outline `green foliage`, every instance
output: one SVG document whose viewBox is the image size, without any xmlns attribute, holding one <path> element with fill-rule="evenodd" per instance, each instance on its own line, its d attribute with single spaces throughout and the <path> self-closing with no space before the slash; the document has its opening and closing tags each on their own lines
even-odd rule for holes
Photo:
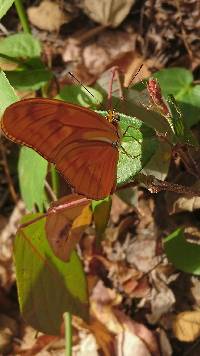
<svg viewBox="0 0 200 356">
<path fill-rule="evenodd" d="M 97 201 L 92 201 L 92 207 L 94 220 L 95 224 L 95 228 L 98 240 L 100 240 L 100 239 L 106 228 L 110 217 L 110 212 L 112 204 L 111 196 L 104 199 Z"/>
<path fill-rule="evenodd" d="M 18 60 L 24 60 L 30 58 L 39 57 L 41 54 L 41 46 L 39 40 L 30 34 L 26 33 L 19 33 L 17 34 L 11 35 L 5 38 L 0 40 L 0 57 L 1 55 L 5 55 L 8 57 Z"/>
<path fill-rule="evenodd" d="M 168 69 L 164 69 L 154 74 L 154 77 L 158 79 L 160 85 L 163 93 L 166 99 L 169 94 L 173 95 L 178 103 L 179 106 L 188 127 L 190 127 L 197 123 L 200 119 L 200 85 L 194 85 L 193 80 L 193 76 L 191 72 L 183 68 L 172 68 Z"/>
<path fill-rule="evenodd" d="M 188 144 L 193 145 L 198 145 L 198 144 L 190 129 L 188 128 L 181 111 L 173 95 L 168 95 L 168 100 L 167 100 L 171 113 L 171 117 L 167 119 L 171 121 L 171 125 L 173 129 L 174 134 L 173 137 L 174 143 Z"/>
<path fill-rule="evenodd" d="M 73 252 L 68 263 L 63 262 L 54 255 L 49 247 L 45 232 L 44 225 L 45 221 L 43 219 L 18 231 L 15 241 L 14 248 L 14 254 L 16 269 L 16 274 L 20 309 L 23 317 L 27 322 L 39 331 L 52 335 L 60 335 L 60 330 L 64 312 L 70 312 L 88 321 L 88 299 L 86 281 L 81 262 L 77 254 Z M 34 214 L 23 217 L 23 223 L 30 221 L 38 215 Z"/>
<path fill-rule="evenodd" d="M 15 0 L 1 0 L 0 3 L 0 20 L 3 17 L 12 5 L 14 1 Z"/>
<path fill-rule="evenodd" d="M 39 211 L 43 211 L 45 203 L 45 194 L 44 189 L 45 179 L 47 172 L 47 168 L 48 162 L 41 156 L 31 149 L 26 147 L 22 147 L 20 153 L 19 162 L 18 166 L 20 187 L 22 197 L 25 203 L 28 210 L 32 211 L 37 204 Z"/>
<path fill-rule="evenodd" d="M 190 273 L 197 275 L 200 275 L 200 246 L 195 243 L 190 243 L 186 241 L 183 230 L 179 228 L 172 233 L 164 239 L 164 248 L 167 256 L 170 262 L 178 269 L 185 272 Z"/>
<path fill-rule="evenodd" d="M 122 148 L 120 148 L 120 152 L 117 170 L 117 184 L 120 185 L 130 182 L 145 166 L 151 158 L 155 152 L 158 146 L 157 138 L 154 130 L 147 126 L 142 122 L 132 117 L 120 114 L 120 127 L 122 132 Z M 123 135 L 126 132 L 125 137 Z M 126 133 L 127 128 L 129 129 Z"/>
<path fill-rule="evenodd" d="M 0 112 L 2 115 L 6 108 L 7 107 L 13 103 L 18 100 L 18 98 L 13 88 L 10 84 L 4 72 L 2 71 L 0 71 L 0 98 L 1 96 L 0 105 Z"/>
<path fill-rule="evenodd" d="M 103 97 L 101 93 L 97 90 L 93 88 L 87 86 L 86 88 L 90 91 L 88 93 L 85 88 L 81 86 L 73 85 L 67 85 L 69 86 L 64 86 L 60 91 L 56 98 L 67 102 L 79 105 L 86 107 L 89 107 L 94 109 L 98 107 L 103 101 Z"/>
<path fill-rule="evenodd" d="M 35 37 L 28 33 L 21 33 L 12 35 L 0 41 L 0 56 L 4 61 L 6 60 L 18 63 L 17 69 L 13 70 L 6 71 L 6 75 L 12 86 L 20 91 L 29 90 L 37 90 L 41 88 L 51 80 L 53 76 L 52 72 L 46 69 L 40 58 L 41 52 L 41 46 L 39 41 Z"/>
<path fill-rule="evenodd" d="M 48 82 L 52 79 L 52 73 L 49 71 L 45 69 L 35 68 L 31 69 L 23 69 L 11 71 L 7 71 L 6 73 L 7 77 L 12 85 L 18 90 L 22 91 L 29 90 L 37 90 L 41 88 Z"/>
</svg>

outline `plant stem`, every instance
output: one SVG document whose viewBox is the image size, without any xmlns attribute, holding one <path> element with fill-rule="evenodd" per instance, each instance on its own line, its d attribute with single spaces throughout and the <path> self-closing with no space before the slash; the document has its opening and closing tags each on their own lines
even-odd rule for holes
<svg viewBox="0 0 200 356">
<path fill-rule="evenodd" d="M 15 5 L 20 21 L 24 32 L 27 33 L 31 33 L 31 31 L 28 20 L 25 10 L 23 5 L 22 0 L 15 0 Z"/>
<path fill-rule="evenodd" d="M 50 169 L 51 173 L 51 177 L 52 189 L 57 198 L 58 198 L 59 192 L 59 181 L 57 172 L 53 164 L 51 164 Z"/>
<path fill-rule="evenodd" d="M 65 333 L 65 352 L 66 356 L 72 356 L 72 318 L 71 313 L 67 312 L 65 313 L 64 314 Z"/>
</svg>

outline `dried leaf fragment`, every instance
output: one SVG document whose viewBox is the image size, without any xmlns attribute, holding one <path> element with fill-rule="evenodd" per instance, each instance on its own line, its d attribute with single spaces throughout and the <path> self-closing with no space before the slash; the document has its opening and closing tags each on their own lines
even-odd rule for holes
<svg viewBox="0 0 200 356">
<path fill-rule="evenodd" d="M 68 260 L 72 251 L 80 239 L 85 229 L 91 222 L 92 214 L 90 208 L 89 209 L 90 201 L 88 199 L 76 194 L 72 194 L 64 197 L 53 203 L 50 209 L 49 209 L 45 227 L 47 236 L 49 243 L 57 257 L 64 261 Z M 51 213 L 54 208 L 55 212 Z"/>
<path fill-rule="evenodd" d="M 95 21 L 105 26 L 118 27 L 128 14 L 131 8 L 135 1 L 136 0 L 100 0 L 102 1 L 96 0 L 84 0 L 82 6 L 84 12 L 91 18 Z"/>
<path fill-rule="evenodd" d="M 27 11 L 29 19 L 32 24 L 40 29 L 50 31 L 50 32 L 59 30 L 60 26 L 68 20 L 66 15 L 64 13 L 59 6 L 59 4 L 55 2 L 47 0 L 43 0 L 40 5 L 36 7 L 37 6 L 30 7 Z"/>
<path fill-rule="evenodd" d="M 200 311 L 184 311 L 186 312 L 182 312 L 176 316 L 173 322 L 173 331 L 176 338 L 181 341 L 187 342 L 191 342 L 197 339 L 200 335 Z"/>
</svg>

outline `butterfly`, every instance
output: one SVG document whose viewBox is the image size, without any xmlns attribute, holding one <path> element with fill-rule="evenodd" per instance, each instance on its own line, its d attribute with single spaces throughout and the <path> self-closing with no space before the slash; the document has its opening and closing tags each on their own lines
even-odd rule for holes
<svg viewBox="0 0 200 356">
<path fill-rule="evenodd" d="M 55 164 L 57 169 L 74 189 L 77 193 L 82 194 L 91 199 L 99 200 L 113 193 L 115 189 L 116 185 L 117 164 L 119 157 L 120 135 L 118 124 L 119 117 L 118 114 L 110 110 L 105 117 L 87 108 L 53 99 L 34 98 L 22 100 L 11 105 L 5 111 L 1 121 L 1 126 L 4 133 L 8 138 L 16 143 L 27 146 L 33 149 L 50 162 Z"/>
</svg>

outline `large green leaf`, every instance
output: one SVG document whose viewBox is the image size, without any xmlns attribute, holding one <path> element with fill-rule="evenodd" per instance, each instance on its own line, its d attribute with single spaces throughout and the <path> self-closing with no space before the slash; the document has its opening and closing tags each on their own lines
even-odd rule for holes
<svg viewBox="0 0 200 356">
<path fill-rule="evenodd" d="M 65 101 L 71 103 L 80 105 L 86 107 L 95 108 L 99 106 L 102 102 L 103 101 L 103 97 L 99 91 L 93 88 L 74 85 L 67 85 L 62 88 L 60 92 L 56 97 L 56 99 L 64 100 Z"/>
<path fill-rule="evenodd" d="M 23 59 L 30 58 L 39 57 L 41 53 L 41 49 L 40 42 L 35 37 L 30 34 L 26 33 L 20 33 L 12 35 L 0 40 L 0 56 L 1 54 L 14 58 Z"/>
<path fill-rule="evenodd" d="M 6 74 L 12 86 L 19 90 L 23 91 L 26 90 L 38 90 L 52 78 L 52 74 L 49 70 L 37 68 L 33 68 L 28 70 L 23 70 L 7 71 Z"/>
<path fill-rule="evenodd" d="M 13 88 L 10 84 L 4 72 L 2 71 L 0 71 L 0 99 L 1 97 L 0 104 L 0 113 L 2 114 L 8 106 L 18 100 L 18 98 Z"/>
<path fill-rule="evenodd" d="M 82 265 L 79 258 L 75 252 L 72 253 L 70 261 L 66 263 L 55 257 L 48 244 L 45 232 L 43 219 L 25 228 L 19 230 L 16 237 L 14 247 L 14 253 L 16 268 L 16 273 L 19 302 L 22 315 L 27 322 L 36 329 L 47 334 L 59 335 L 61 324 L 63 320 L 63 313 L 70 312 L 86 320 L 88 319 L 88 301 L 86 281 Z M 24 217 L 23 222 L 32 220 L 37 214 Z"/>
<path fill-rule="evenodd" d="M 117 184 L 120 185 L 124 184 L 132 180 L 145 166 L 149 161 L 156 150 L 158 146 L 157 138 L 154 130 L 144 124 L 143 122 L 132 117 L 120 114 L 120 126 L 122 133 L 122 147 L 120 148 L 120 152 L 117 170 Z M 125 136 L 123 136 L 128 127 L 128 126 L 132 126 L 127 131 Z"/>
<path fill-rule="evenodd" d="M 197 275 L 200 275 L 200 246 L 196 244 L 187 242 L 184 235 L 183 229 L 179 228 L 172 233 L 164 239 L 164 248 L 167 256 L 170 262 L 173 263 L 176 268 L 182 271 L 190 273 Z"/>
<path fill-rule="evenodd" d="M 161 133 L 165 134 L 166 132 L 171 133 L 171 129 L 167 120 L 159 113 L 148 109 L 149 101 L 147 94 L 144 95 L 140 92 L 134 89 L 130 88 L 125 92 L 126 98 L 125 102 L 119 99 L 120 98 L 113 97 L 113 107 L 118 111 L 142 121 L 146 125 L 147 125 Z"/>
<path fill-rule="evenodd" d="M 22 147 L 20 153 L 18 169 L 19 171 L 19 176 L 20 188 L 22 197 L 25 202 L 27 209 L 31 211 L 37 204 L 40 211 L 43 211 L 45 200 L 44 185 L 47 172 L 47 161 L 37 153 L 31 149 L 26 147 Z"/>
<path fill-rule="evenodd" d="M 191 72 L 183 68 L 177 68 L 179 67 L 175 68 L 163 69 L 152 76 L 158 79 L 160 85 L 165 98 L 170 94 L 174 96 L 178 103 L 182 112 L 184 118 L 186 122 L 189 127 L 197 123 L 200 119 L 200 85 L 193 85 L 193 76 Z"/>
<path fill-rule="evenodd" d="M 180 68 L 176 67 L 174 68 L 162 69 L 161 71 L 154 73 L 153 77 L 157 78 L 162 90 L 162 92 L 166 97 L 168 94 L 172 94 L 177 98 L 175 99 L 179 100 L 179 98 L 183 97 L 190 87 L 193 81 L 193 77 L 191 72 L 184 68 Z"/>
<path fill-rule="evenodd" d="M 0 3 L 0 20 L 3 17 L 12 5 L 14 1 L 15 0 L 1 0 Z"/>
</svg>

